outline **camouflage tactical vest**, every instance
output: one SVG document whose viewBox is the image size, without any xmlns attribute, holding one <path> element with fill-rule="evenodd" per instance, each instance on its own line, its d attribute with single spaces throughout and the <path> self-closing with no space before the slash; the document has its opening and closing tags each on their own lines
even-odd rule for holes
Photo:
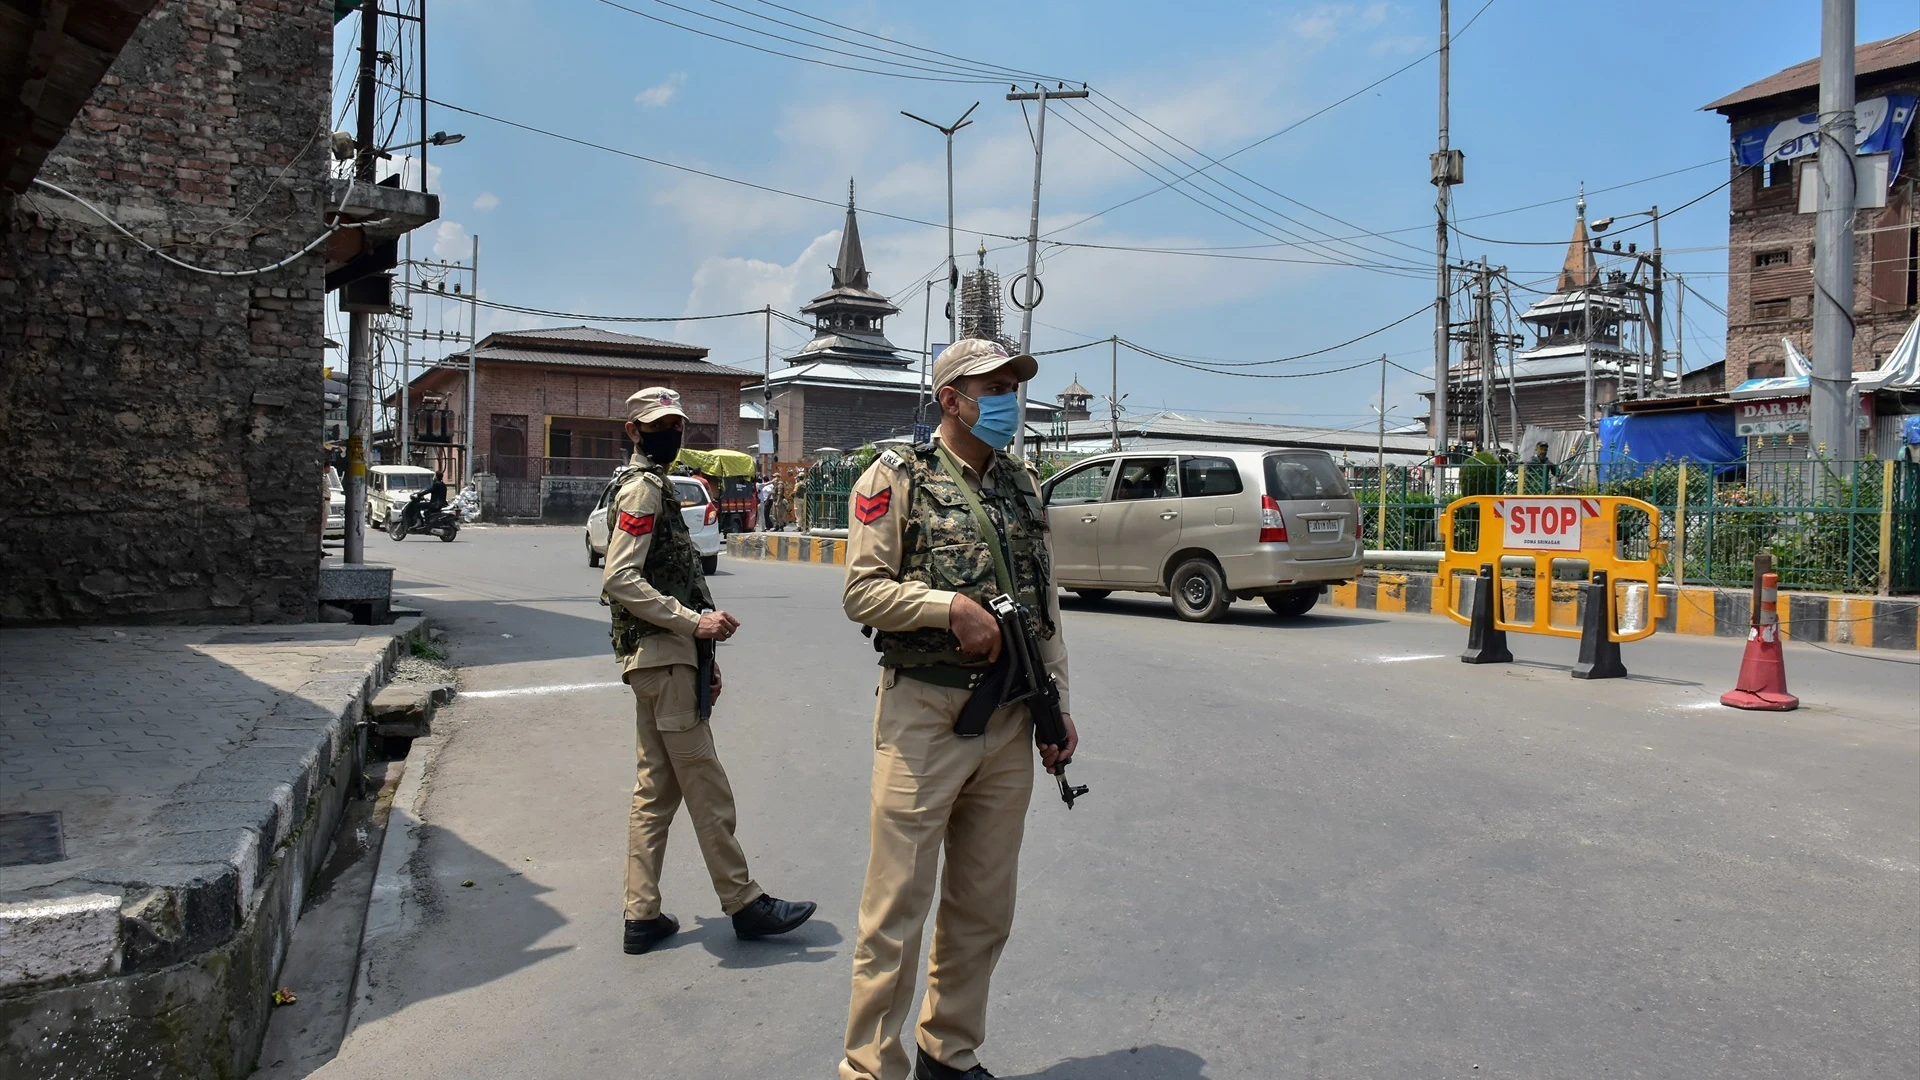
<svg viewBox="0 0 1920 1080">
<path fill-rule="evenodd" d="M 991 551 L 981 535 L 959 486 L 966 480 L 947 474 L 934 444 L 922 444 L 903 456 L 910 483 L 900 580 L 921 582 L 934 589 L 963 593 L 984 606 L 1000 592 Z M 1015 460 L 996 451 L 988 468 L 987 486 L 977 493 L 989 519 L 999 527 L 1016 598 L 1028 615 L 1029 631 L 1051 639 L 1054 630 L 1043 600 L 1053 581 L 1045 541 L 1047 522 L 1032 475 Z M 944 664 L 979 665 L 981 657 L 960 651 L 958 639 L 946 629 L 927 628 L 903 632 L 876 632 L 874 642 L 886 667 L 911 667 Z"/>
<path fill-rule="evenodd" d="M 698 612 L 714 607 L 701 567 L 701 560 L 683 516 L 674 486 L 660 466 L 643 467 L 622 481 L 622 493 L 628 484 L 645 483 L 647 474 L 656 478 L 662 489 L 661 505 L 655 516 L 656 523 L 642 573 L 655 590 Z M 666 628 L 639 618 L 603 591 L 601 602 L 611 608 L 612 622 L 610 632 L 615 658 L 625 658 L 637 652 L 644 638 L 670 631 Z M 617 528 L 619 492 L 609 506 L 609 513 L 616 516 L 612 528 Z"/>
</svg>

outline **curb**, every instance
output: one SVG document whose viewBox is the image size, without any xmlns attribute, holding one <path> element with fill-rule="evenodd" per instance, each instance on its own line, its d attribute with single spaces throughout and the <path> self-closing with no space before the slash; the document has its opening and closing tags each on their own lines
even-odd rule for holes
<svg viewBox="0 0 1920 1080">
<path fill-rule="evenodd" d="M 770 533 L 733 534 L 726 539 L 727 553 L 732 558 L 845 566 L 848 541 L 797 534 Z"/>
<path fill-rule="evenodd" d="M 1780 625 L 1788 640 L 1903 651 L 1920 651 L 1920 600 L 1780 592 Z M 1695 636 L 1744 638 L 1749 630 L 1751 598 L 1749 591 L 1663 584 L 1659 592 L 1667 598 L 1667 614 L 1658 621 L 1658 632 Z M 1444 597 L 1435 602 L 1435 574 L 1422 572 L 1368 571 L 1358 580 L 1329 588 L 1330 605 L 1353 609 L 1443 616 Z M 1503 589 L 1507 608 L 1523 621 L 1532 619 L 1534 580 L 1507 578 Z M 1554 582 L 1550 602 L 1565 612 L 1556 612 L 1555 623 L 1577 625 L 1579 594 L 1574 582 Z"/>
<path fill-rule="evenodd" d="M 373 991 L 381 984 L 374 969 L 375 957 L 404 932 L 409 916 L 407 905 L 412 882 L 411 863 L 418 846 L 428 775 L 440 749 L 440 741 L 431 737 L 416 739 L 402 767 L 404 771 L 389 808 L 377 866 L 359 941 L 355 945 L 358 952 L 349 1010 L 341 1045 L 370 1015 Z"/>
</svg>

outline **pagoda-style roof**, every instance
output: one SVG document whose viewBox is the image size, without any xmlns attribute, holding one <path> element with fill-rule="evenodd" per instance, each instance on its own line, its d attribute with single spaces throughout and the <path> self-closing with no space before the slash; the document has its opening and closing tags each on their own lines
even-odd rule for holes
<svg viewBox="0 0 1920 1080">
<path fill-rule="evenodd" d="M 1091 398 L 1095 396 L 1093 392 L 1079 383 L 1076 375 L 1073 381 L 1057 395 L 1060 399 L 1075 398 Z"/>
<path fill-rule="evenodd" d="M 802 308 L 802 313 L 815 317 L 816 336 L 788 361 L 792 364 L 827 362 L 907 367 L 911 362 L 883 334 L 884 319 L 900 311 L 886 296 L 872 290 L 857 223 L 853 187 L 850 181 L 847 212 L 838 259 L 831 269 L 831 287 Z"/>
</svg>

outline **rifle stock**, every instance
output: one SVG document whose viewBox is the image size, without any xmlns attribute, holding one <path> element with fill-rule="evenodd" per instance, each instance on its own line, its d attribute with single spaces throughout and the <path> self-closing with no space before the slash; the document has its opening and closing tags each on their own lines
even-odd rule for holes
<svg viewBox="0 0 1920 1080">
<path fill-rule="evenodd" d="M 1015 692 L 1003 694 L 1001 705 L 1026 700 L 1035 728 L 1035 743 L 1065 749 L 1068 740 L 1066 722 L 1056 681 L 1047 669 L 1040 653 L 1038 640 L 1032 635 L 1017 603 L 1010 596 L 1002 595 L 992 601 L 989 608 L 999 621 L 1003 636 L 1002 663 L 1008 667 L 1007 683 Z M 1061 756 L 1052 769 L 1063 800 L 1070 810 L 1077 798 L 1088 793 L 1087 786 L 1068 784 L 1065 769 L 1072 759 Z"/>
</svg>

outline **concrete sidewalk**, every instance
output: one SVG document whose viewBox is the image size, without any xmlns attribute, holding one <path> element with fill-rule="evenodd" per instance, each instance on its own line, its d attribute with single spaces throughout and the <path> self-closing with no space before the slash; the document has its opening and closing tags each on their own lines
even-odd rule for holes
<svg viewBox="0 0 1920 1080">
<path fill-rule="evenodd" d="M 371 697 L 422 625 L 418 618 L 378 627 L 335 625 L 41 629 L 0 631 L 0 1030 L 0 1074 L 13 1075 L 114 1075 L 220 1077 L 246 1074 L 266 1023 L 272 984 L 312 873 L 321 861 L 363 755 L 359 729 Z"/>
</svg>

